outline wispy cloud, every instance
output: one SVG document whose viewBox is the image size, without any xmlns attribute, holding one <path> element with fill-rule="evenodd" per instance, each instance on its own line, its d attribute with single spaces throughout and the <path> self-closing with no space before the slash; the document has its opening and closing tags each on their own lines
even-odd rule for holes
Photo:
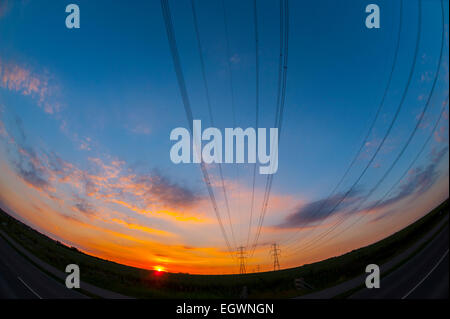
<svg viewBox="0 0 450 319">
<path fill-rule="evenodd" d="M 448 151 L 448 147 L 446 146 L 437 151 L 433 150 L 429 156 L 430 158 L 429 163 L 425 166 L 420 166 L 410 170 L 404 182 L 398 186 L 396 193 L 392 196 L 377 205 L 377 209 L 381 209 L 394 204 L 412 195 L 416 195 L 418 197 L 431 188 L 440 176 L 439 170 L 439 166 L 442 160 Z M 378 201 L 374 201 L 361 211 L 372 210 Z"/>
<path fill-rule="evenodd" d="M 58 112 L 61 106 L 54 96 L 57 90 L 55 86 L 50 84 L 50 77 L 44 69 L 40 73 L 34 72 L 30 69 L 13 63 L 4 61 L 0 57 L 0 87 L 26 96 L 30 96 L 34 99 L 36 99 L 38 105 L 43 108 L 46 113 L 52 114 Z"/>
<path fill-rule="evenodd" d="M 146 226 L 143 225 L 137 222 L 131 222 L 127 220 L 117 219 L 119 218 L 114 218 L 110 220 L 110 221 L 126 227 L 127 228 L 132 230 L 136 230 L 151 234 L 154 234 L 164 236 L 174 236 L 174 234 L 170 232 L 153 228 Z"/>
<path fill-rule="evenodd" d="M 3 0 L 1 1 L 0 2 L 0 18 L 1 18 L 7 14 L 7 13 L 10 9 L 11 4 L 9 0 Z"/>
<path fill-rule="evenodd" d="M 442 119 L 444 119 L 444 123 L 434 132 L 434 136 L 433 137 L 436 142 L 440 143 L 444 143 L 448 144 L 449 138 L 449 129 L 448 125 L 449 113 L 448 114 L 449 109 L 445 108 L 444 112 L 442 114 Z M 447 102 L 445 100 L 442 105 L 446 107 Z"/>
<path fill-rule="evenodd" d="M 73 197 L 74 201 L 75 201 L 74 208 L 79 212 L 88 216 L 91 216 L 95 214 L 95 207 L 87 200 L 75 194 Z"/>
<path fill-rule="evenodd" d="M 235 54 L 234 55 L 230 57 L 230 62 L 232 62 L 234 64 L 238 64 L 241 60 L 240 56 L 237 53 Z"/>
<path fill-rule="evenodd" d="M 277 226 L 279 228 L 304 228 L 313 226 L 324 219 L 330 216 L 345 212 L 352 206 L 361 200 L 362 191 L 359 189 L 354 189 L 348 193 L 344 199 L 345 193 L 336 194 L 330 197 L 321 199 L 304 204 L 297 208 L 295 212 L 286 217 L 284 222 Z"/>
<path fill-rule="evenodd" d="M 20 147 L 18 150 L 17 157 L 14 159 L 12 161 L 18 175 L 26 182 L 30 185 L 36 188 L 41 189 L 48 191 L 52 189 L 51 185 L 48 180 L 49 176 L 48 171 L 44 165 L 39 157 L 33 149 L 26 147 Z"/>
<path fill-rule="evenodd" d="M 141 124 L 139 124 L 137 125 L 131 129 L 132 132 L 136 134 L 145 135 L 149 135 L 151 132 L 150 127 L 146 126 L 148 125 Z"/>
<path fill-rule="evenodd" d="M 376 150 L 380 145 L 383 139 L 375 136 L 370 139 L 366 141 L 362 150 L 358 157 L 361 161 L 362 160 L 370 159 L 373 155 Z M 387 137 L 389 138 L 386 138 L 380 150 L 380 154 L 387 154 L 391 152 L 391 151 L 395 149 L 395 145 L 394 140 L 392 137 Z"/>
<path fill-rule="evenodd" d="M 106 161 L 99 158 L 88 158 L 88 166 L 84 169 L 63 159 L 55 153 L 46 151 L 42 149 L 37 150 L 27 145 L 25 136 L 21 141 L 10 137 L 7 144 L 10 161 L 17 175 L 28 185 L 52 198 L 65 197 L 65 199 L 74 202 L 73 209 L 85 216 L 91 216 L 101 207 L 110 204 L 118 205 L 132 212 L 159 218 L 166 218 L 180 221 L 201 222 L 206 219 L 194 210 L 204 200 L 204 196 L 188 187 L 172 181 L 159 170 L 155 170 L 146 173 L 138 172 L 127 166 L 125 162 L 113 159 Z M 67 194 L 68 190 L 72 195 Z"/>
</svg>

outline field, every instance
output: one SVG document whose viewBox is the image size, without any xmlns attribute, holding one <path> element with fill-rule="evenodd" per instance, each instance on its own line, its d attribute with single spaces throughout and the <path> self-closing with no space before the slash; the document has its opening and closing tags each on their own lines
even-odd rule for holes
<svg viewBox="0 0 450 319">
<path fill-rule="evenodd" d="M 241 275 L 195 275 L 176 273 L 161 273 L 122 265 L 85 254 L 73 247 L 66 246 L 32 229 L 0 210 L 0 228 L 16 241 L 42 260 L 63 271 L 67 264 L 75 263 L 80 266 L 82 280 L 103 288 L 133 297 L 146 298 L 238 298 L 244 286 L 248 289 L 248 298 L 287 298 L 296 296 L 329 287 L 352 278 L 360 274 L 367 264 L 368 259 L 371 263 L 382 264 L 411 246 L 448 214 L 448 200 L 417 221 L 400 231 L 374 244 L 353 251 L 338 257 L 329 258 L 320 262 L 274 272 L 263 272 Z M 295 290 L 294 280 L 301 277 L 314 289 Z"/>
</svg>

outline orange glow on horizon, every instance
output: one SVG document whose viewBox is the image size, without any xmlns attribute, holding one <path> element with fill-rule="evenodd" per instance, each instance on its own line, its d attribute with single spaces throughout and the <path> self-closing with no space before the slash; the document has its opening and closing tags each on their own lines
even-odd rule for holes
<svg viewBox="0 0 450 319">
<path fill-rule="evenodd" d="M 33 187 L 14 172 L 0 157 L 0 203 L 31 227 L 54 239 L 76 248 L 85 253 L 106 260 L 151 271 L 156 276 L 164 276 L 166 272 L 197 274 L 230 274 L 238 272 L 238 266 L 222 244 L 212 221 L 191 223 L 181 222 L 174 218 L 145 218 L 109 206 L 103 202 L 97 202 L 95 215 L 84 214 L 78 211 L 72 215 L 73 205 L 68 194 L 62 191 L 58 193 L 58 197 L 48 194 L 45 189 Z M 365 225 L 356 232 L 344 233 L 336 239 L 310 251 L 286 250 L 282 261 L 282 268 L 290 268 L 318 261 L 344 253 L 379 240 L 404 227 L 423 215 L 437 203 L 448 197 L 448 179 L 444 176 L 423 196 L 415 202 L 389 207 L 389 209 L 410 208 L 408 215 L 395 214 L 389 219 Z M 251 269 L 254 264 L 263 265 L 268 262 L 266 246 L 260 245 L 255 250 L 255 255 L 247 262 Z M 263 231 L 268 241 L 283 232 L 294 232 L 289 228 L 278 230 L 266 225 Z M 204 216 L 188 210 L 188 216 Z M 383 214 L 386 210 L 379 210 L 370 214 Z M 200 204 L 198 211 L 207 210 Z M 322 223 L 321 228 L 327 227 L 328 223 Z M 165 217 L 169 214 L 161 214 L 161 217 Z"/>
<path fill-rule="evenodd" d="M 154 269 L 157 273 L 166 272 L 166 268 L 162 266 L 154 266 Z"/>
</svg>

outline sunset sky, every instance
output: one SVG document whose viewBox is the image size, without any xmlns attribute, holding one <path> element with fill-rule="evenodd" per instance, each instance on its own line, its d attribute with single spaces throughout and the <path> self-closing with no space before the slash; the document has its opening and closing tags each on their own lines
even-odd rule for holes
<svg viewBox="0 0 450 319">
<path fill-rule="evenodd" d="M 53 238 L 90 254 L 129 265 L 151 269 L 158 267 L 172 272 L 207 273 L 236 273 L 240 269 L 237 260 L 231 257 L 222 235 L 198 164 L 173 164 L 170 159 L 170 131 L 177 127 L 189 127 L 178 87 L 159 1 L 135 1 L 77 0 L 81 13 L 81 29 L 66 29 L 65 1 L 0 0 L 0 207 L 25 223 Z M 279 160 L 262 229 L 254 254 L 248 254 L 247 269 L 271 270 L 270 244 L 279 243 L 281 268 L 292 267 L 337 255 L 384 238 L 419 218 L 446 199 L 449 193 L 448 140 L 448 2 L 444 1 L 444 27 L 441 18 L 441 1 L 422 1 L 420 40 L 415 64 L 414 55 L 418 33 L 419 1 L 404 1 L 398 54 L 391 82 L 379 115 L 366 142 L 365 137 L 381 103 L 395 59 L 400 17 L 400 1 L 289 1 L 289 51 L 285 108 L 279 147 Z M 230 55 L 227 48 L 224 8 L 221 1 L 194 0 L 215 125 L 223 131 L 227 127 L 254 127 L 256 98 L 255 30 L 252 1 L 225 0 Z M 254 164 L 223 164 L 224 183 L 229 200 L 231 227 L 228 218 L 218 165 L 206 165 L 225 229 L 233 249 L 254 242 L 263 201 L 267 176 L 256 174 L 255 204 L 249 237 L 250 212 Z M 277 96 L 280 23 L 279 1 L 257 0 L 259 47 L 259 127 L 273 128 Z M 170 0 L 170 5 L 181 62 L 194 117 L 206 128 L 210 123 L 190 0 Z M 366 29 L 365 6 L 377 2 L 381 10 L 381 29 Z M 364 147 L 343 182 L 333 192 L 364 141 Z M 375 158 L 370 161 L 392 123 L 392 128 Z M 443 26 L 445 31 L 441 63 L 439 64 Z M 419 125 L 407 148 L 402 151 L 419 121 Z M 413 64 L 415 69 L 409 86 L 408 77 Z M 236 112 L 232 119 L 232 94 Z M 406 98 L 395 116 L 404 93 Z M 401 152 L 396 165 L 389 169 Z"/>
</svg>

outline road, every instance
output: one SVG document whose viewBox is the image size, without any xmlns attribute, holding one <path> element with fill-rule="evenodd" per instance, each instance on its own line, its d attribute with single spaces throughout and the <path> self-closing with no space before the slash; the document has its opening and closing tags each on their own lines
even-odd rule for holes
<svg viewBox="0 0 450 319">
<path fill-rule="evenodd" d="M 75 290 L 68 289 L 64 284 L 57 281 L 40 270 L 21 255 L 13 248 L 0 236 L 0 298 L 27 299 L 49 299 L 72 298 L 88 298 Z"/>
<path fill-rule="evenodd" d="M 380 279 L 380 288 L 376 289 L 371 289 L 365 288 L 353 294 L 350 298 L 363 299 L 443 299 L 449 298 L 449 224 L 429 243 L 418 253 L 405 263 L 395 270 Z"/>
<path fill-rule="evenodd" d="M 401 299 L 449 298 L 449 228 L 447 219 L 445 228 L 418 253 L 405 263 L 384 277 L 382 272 L 379 289 L 369 289 L 365 288 L 353 294 L 349 298 L 368 299 Z M 75 290 L 68 289 L 63 284 L 46 274 L 21 255 L 0 236 L 0 298 L 36 299 L 79 298 L 88 298 Z M 112 295 L 113 299 L 117 295 Z"/>
<path fill-rule="evenodd" d="M 387 284 L 385 279 L 384 278 L 383 274 L 388 274 L 400 264 L 411 256 L 433 238 L 433 236 L 439 232 L 442 228 L 447 227 L 448 229 L 449 220 L 448 216 L 436 224 L 433 228 L 414 243 L 413 245 L 397 255 L 385 263 L 379 265 L 382 276 L 382 289 L 379 291 L 374 290 L 370 292 L 359 292 L 351 297 L 356 298 L 377 298 L 376 295 L 385 290 Z M 361 274 L 349 280 L 334 286 L 329 287 L 325 289 L 297 297 L 296 299 L 328 299 L 347 294 L 348 292 L 358 288 L 364 286 L 367 275 L 365 269 L 361 269 Z M 373 263 L 368 260 L 367 259 L 367 264 Z M 434 275 L 434 270 L 430 275 Z M 371 294 L 371 296 L 364 295 L 366 294 Z M 428 245 L 425 249 L 429 249 Z M 403 276 L 399 276 L 401 280 Z"/>
</svg>

